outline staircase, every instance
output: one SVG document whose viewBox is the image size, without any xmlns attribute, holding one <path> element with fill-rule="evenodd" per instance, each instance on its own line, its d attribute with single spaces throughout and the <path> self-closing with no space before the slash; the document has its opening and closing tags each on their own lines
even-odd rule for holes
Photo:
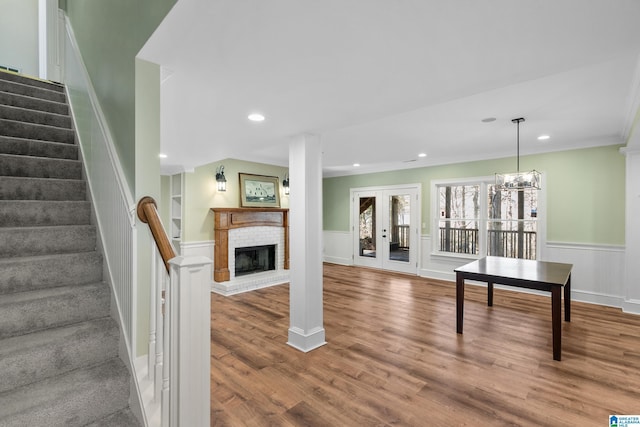
<svg viewBox="0 0 640 427">
<path fill-rule="evenodd" d="M 103 280 L 103 263 L 101 255 L 96 249 L 96 229 L 91 220 L 91 211 L 71 119 L 62 86 L 0 71 L 0 426 L 119 426 L 139 426 L 129 407 L 130 376 L 118 353 L 120 332 L 110 313 L 111 296 L 109 286 Z"/>
</svg>

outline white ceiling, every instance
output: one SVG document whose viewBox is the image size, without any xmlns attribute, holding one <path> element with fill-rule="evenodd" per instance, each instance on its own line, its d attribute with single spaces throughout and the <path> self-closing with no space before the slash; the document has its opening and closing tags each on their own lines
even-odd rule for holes
<svg viewBox="0 0 640 427">
<path fill-rule="evenodd" d="M 323 146 L 324 175 L 329 176 L 511 156 L 515 154 L 516 127 L 510 120 L 521 116 L 527 120 L 521 124 L 521 154 L 625 143 L 640 100 L 640 1 L 634 0 L 272 0 L 179 0 L 138 56 L 163 66 L 161 150 L 169 156 L 160 163 L 165 173 L 189 169 L 229 157 L 287 166 L 289 138 L 302 132 L 320 135 Z M 267 116 L 263 123 L 248 122 L 247 115 L 257 110 Z M 541 143 L 536 136 L 548 133 L 552 138 Z M 426 152 L 427 158 L 416 160 L 419 152 Z M 487 117 L 498 119 L 491 123 L 480 122 Z"/>
</svg>

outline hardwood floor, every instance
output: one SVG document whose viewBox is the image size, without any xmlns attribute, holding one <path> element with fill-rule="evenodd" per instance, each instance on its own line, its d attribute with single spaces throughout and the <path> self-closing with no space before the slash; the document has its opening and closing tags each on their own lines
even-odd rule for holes
<svg viewBox="0 0 640 427">
<path fill-rule="evenodd" d="M 640 316 L 624 314 L 619 309 L 572 302 L 571 323 L 563 322 L 562 362 L 552 360 L 550 297 L 495 289 L 493 307 L 486 306 L 486 288 L 466 285 L 464 335 L 456 335 L 455 284 L 368 269 L 324 264 L 324 323 L 328 345 L 305 354 L 286 345 L 289 323 L 288 284 L 228 297 L 212 294 L 212 333 L 211 408 L 212 426 L 448 426 L 453 425 L 606 426 L 610 414 L 640 414 Z"/>
</svg>

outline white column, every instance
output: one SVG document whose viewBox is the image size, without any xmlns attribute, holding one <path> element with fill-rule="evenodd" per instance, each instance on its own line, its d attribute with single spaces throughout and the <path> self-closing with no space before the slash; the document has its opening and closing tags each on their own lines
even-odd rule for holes
<svg viewBox="0 0 640 427">
<path fill-rule="evenodd" d="M 626 156 L 626 190 L 625 201 L 626 205 L 625 244 L 625 300 L 623 304 L 623 310 L 626 312 L 640 314 L 640 265 L 637 260 L 640 259 L 640 222 L 638 214 L 640 211 L 640 150 L 636 149 L 628 150 L 622 150 Z M 640 127 L 635 131 L 640 133 Z"/>
<path fill-rule="evenodd" d="M 301 351 L 307 352 L 325 344 L 325 332 L 323 324 L 322 217 L 322 151 L 319 137 L 314 135 L 300 135 L 293 138 L 289 147 L 289 169 L 290 185 L 289 216 L 290 238 L 290 326 L 288 334 L 288 344 Z"/>
</svg>

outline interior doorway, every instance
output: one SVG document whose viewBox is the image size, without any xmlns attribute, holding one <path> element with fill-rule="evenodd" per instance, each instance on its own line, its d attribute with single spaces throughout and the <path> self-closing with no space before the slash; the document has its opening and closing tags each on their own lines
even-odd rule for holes
<svg viewBox="0 0 640 427">
<path fill-rule="evenodd" d="M 419 242 L 418 227 L 420 219 L 420 184 L 413 185 L 351 189 L 351 208 L 354 264 L 364 266 L 413 274 L 417 274 L 417 266 Z"/>
</svg>

